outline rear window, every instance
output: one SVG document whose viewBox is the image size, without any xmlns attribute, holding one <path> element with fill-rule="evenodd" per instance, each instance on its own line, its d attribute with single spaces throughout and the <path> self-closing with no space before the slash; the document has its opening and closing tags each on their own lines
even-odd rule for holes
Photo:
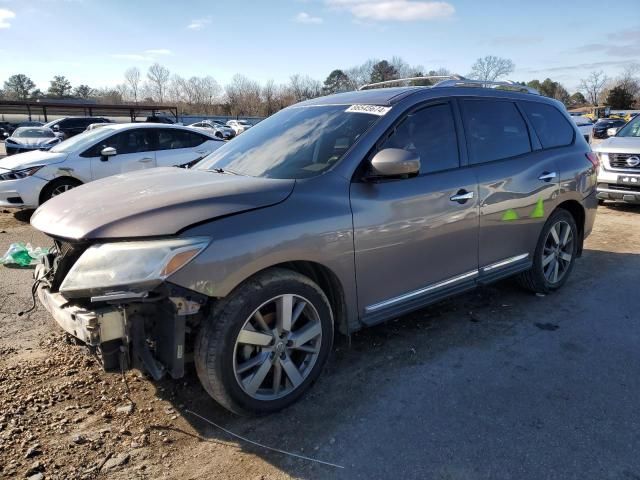
<svg viewBox="0 0 640 480">
<path fill-rule="evenodd" d="M 468 99 L 462 101 L 462 109 L 467 143 L 471 164 L 483 163 L 512 157 L 531 152 L 531 146 L 528 132 L 525 121 L 514 103 L 509 101 Z"/>
<path fill-rule="evenodd" d="M 574 137 L 574 130 L 572 126 L 562 113 L 556 108 L 550 105 L 534 102 L 523 102 L 522 106 L 538 137 L 544 149 L 570 145 L 573 141 Z"/>
</svg>

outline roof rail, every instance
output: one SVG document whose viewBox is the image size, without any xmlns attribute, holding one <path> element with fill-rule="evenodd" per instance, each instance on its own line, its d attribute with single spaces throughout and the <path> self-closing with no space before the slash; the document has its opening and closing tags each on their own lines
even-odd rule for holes
<svg viewBox="0 0 640 480">
<path fill-rule="evenodd" d="M 358 88 L 358 90 L 365 90 L 370 89 L 379 88 L 384 85 L 389 85 L 402 82 L 417 81 L 431 80 L 452 81 L 465 81 L 464 77 L 457 75 L 454 74 L 450 75 L 421 76 L 413 77 L 409 77 L 390 80 L 366 84 Z"/>
<path fill-rule="evenodd" d="M 492 88 L 496 88 L 508 90 L 512 90 L 531 94 L 540 95 L 540 93 L 536 89 L 511 81 L 491 81 L 467 79 L 448 79 L 437 83 L 434 87 L 469 87 Z"/>
</svg>

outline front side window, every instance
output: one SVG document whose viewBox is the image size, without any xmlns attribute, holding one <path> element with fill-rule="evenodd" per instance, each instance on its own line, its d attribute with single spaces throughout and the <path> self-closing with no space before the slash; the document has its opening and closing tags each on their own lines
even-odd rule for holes
<svg viewBox="0 0 640 480">
<path fill-rule="evenodd" d="M 323 106 L 293 107 L 282 110 L 254 126 L 204 159 L 196 168 L 210 170 L 219 169 L 249 176 L 288 179 L 299 179 L 311 177 L 321 174 L 339 162 L 351 147 L 380 117 L 374 114 L 349 111 L 350 105 L 321 105 Z"/>
<path fill-rule="evenodd" d="M 524 120 L 513 102 L 496 100 L 474 100 L 469 99 L 461 102 L 470 163 L 475 164 L 493 161 L 521 155 L 531 151 L 531 146 L 528 131 Z"/>
<path fill-rule="evenodd" d="M 535 102 L 523 102 L 521 104 L 539 139 L 543 148 L 551 148 L 570 145 L 573 141 L 574 137 L 574 130 L 562 113 L 552 106 L 547 104 Z"/>
<path fill-rule="evenodd" d="M 380 148 L 398 148 L 414 152 L 420 157 L 421 163 L 420 174 L 431 173 L 459 167 L 459 156 L 457 138 L 453 114 L 449 104 L 440 104 L 426 107 L 411 113 L 403 118 Z"/>
<path fill-rule="evenodd" d="M 82 157 L 99 157 L 103 148 L 111 147 L 115 149 L 118 155 L 143 152 L 154 150 L 152 133 L 150 129 L 133 129 L 120 132 L 102 139 L 87 150 L 81 154 Z"/>
<path fill-rule="evenodd" d="M 101 139 L 109 137 L 113 132 L 113 128 L 107 127 L 96 129 L 81 133 L 60 143 L 51 149 L 50 152 L 57 153 L 61 153 L 82 152 L 93 145 Z"/>
</svg>

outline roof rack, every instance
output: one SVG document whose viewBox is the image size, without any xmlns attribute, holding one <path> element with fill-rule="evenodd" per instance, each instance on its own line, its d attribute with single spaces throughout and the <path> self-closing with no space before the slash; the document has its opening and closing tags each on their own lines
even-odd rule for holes
<svg viewBox="0 0 640 480">
<path fill-rule="evenodd" d="M 376 88 L 380 88 L 381 86 L 394 84 L 404 82 L 416 81 L 433 80 L 438 80 L 443 81 L 447 80 L 454 81 L 461 81 L 465 80 L 464 77 L 457 75 L 436 75 L 434 76 L 425 76 L 409 77 L 390 80 L 366 84 L 358 88 L 358 90 L 364 90 Z"/>
<path fill-rule="evenodd" d="M 507 81 L 491 81 L 467 79 L 462 78 L 460 79 L 448 79 L 437 83 L 434 87 L 468 87 L 491 88 L 510 90 L 532 94 L 539 95 L 541 94 L 535 89 L 509 80 Z"/>
</svg>

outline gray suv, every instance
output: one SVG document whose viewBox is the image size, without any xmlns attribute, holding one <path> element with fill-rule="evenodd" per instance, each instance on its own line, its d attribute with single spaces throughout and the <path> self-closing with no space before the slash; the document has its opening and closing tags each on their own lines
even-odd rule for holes
<svg viewBox="0 0 640 480">
<path fill-rule="evenodd" d="M 596 186 L 597 159 L 561 105 L 522 87 L 459 80 L 443 81 L 432 87 L 373 88 L 310 100 L 282 110 L 208 156 L 193 169 L 161 168 L 106 178 L 53 198 L 34 213 L 31 224 L 54 239 L 55 249 L 36 270 L 36 289 L 40 300 L 62 328 L 97 351 L 107 368 L 142 368 L 155 378 L 184 376 L 185 362 L 192 360 L 204 388 L 218 403 L 239 414 L 269 413 L 293 403 L 317 380 L 331 351 L 335 331 L 348 334 L 484 284 L 514 275 L 533 292 L 550 292 L 564 285 L 593 225 L 597 205 Z"/>
</svg>

